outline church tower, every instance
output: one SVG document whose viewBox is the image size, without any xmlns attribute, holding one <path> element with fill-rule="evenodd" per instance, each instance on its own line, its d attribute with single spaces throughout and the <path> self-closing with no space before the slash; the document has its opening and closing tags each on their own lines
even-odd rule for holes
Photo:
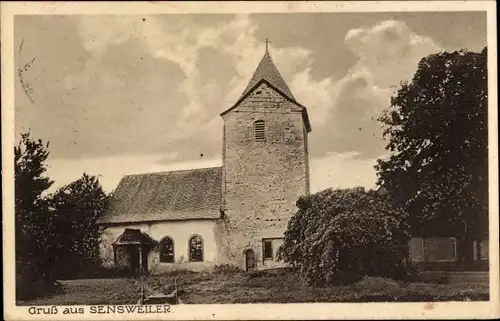
<svg viewBox="0 0 500 321">
<path fill-rule="evenodd" d="M 221 114 L 224 121 L 223 146 L 223 226 L 225 235 L 221 237 L 219 254 L 221 263 L 230 263 L 247 270 L 277 267 L 282 265 L 276 259 L 277 249 L 282 243 L 288 221 L 296 210 L 296 202 L 299 197 L 309 193 L 308 134 L 311 130 L 306 108 L 297 102 L 275 65 L 268 51 L 266 42 L 266 51 L 250 81 L 235 105 Z"/>
</svg>

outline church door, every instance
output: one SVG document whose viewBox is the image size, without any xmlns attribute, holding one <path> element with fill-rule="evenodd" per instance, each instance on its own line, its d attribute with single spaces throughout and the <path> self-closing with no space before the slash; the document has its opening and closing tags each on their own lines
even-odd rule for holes
<svg viewBox="0 0 500 321">
<path fill-rule="evenodd" d="M 250 249 L 245 252 L 246 266 L 246 271 L 251 271 L 255 269 L 256 268 L 255 263 L 255 255 L 253 250 Z"/>
<path fill-rule="evenodd" d="M 133 245 L 128 247 L 129 257 L 129 266 L 131 275 L 135 277 L 139 274 L 140 268 L 140 260 L 139 249 L 137 246 Z"/>
</svg>

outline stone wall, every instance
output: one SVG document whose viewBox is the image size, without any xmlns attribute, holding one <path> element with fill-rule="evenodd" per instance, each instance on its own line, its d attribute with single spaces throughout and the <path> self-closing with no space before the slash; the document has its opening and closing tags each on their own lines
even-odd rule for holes
<svg viewBox="0 0 500 321">
<path fill-rule="evenodd" d="M 114 257 L 112 243 L 123 233 L 125 228 L 138 229 L 146 233 L 155 240 L 159 242 L 168 235 L 173 241 L 174 245 L 174 263 L 167 263 L 159 262 L 159 251 L 158 246 L 148 254 L 148 269 L 150 273 L 158 273 L 178 269 L 186 269 L 196 271 L 212 268 L 217 262 L 217 249 L 214 230 L 217 226 L 214 220 L 187 220 L 185 221 L 168 221 L 133 224 L 120 224 L 104 226 L 100 244 L 100 255 L 104 266 L 110 267 L 114 266 Z M 189 262 L 188 240 L 195 234 L 200 235 L 203 240 L 203 262 Z"/>
<path fill-rule="evenodd" d="M 277 262 L 265 264 L 262 255 L 262 238 L 282 238 L 289 219 L 296 211 L 295 203 L 300 196 L 309 192 L 309 173 L 306 143 L 307 136 L 300 108 L 282 96 L 265 83 L 261 83 L 237 108 L 224 115 L 223 169 L 224 167 L 223 189 L 225 193 L 224 215 L 219 227 L 221 260 L 245 268 L 244 253 L 247 249 L 252 249 L 256 256 L 257 268 L 264 268 L 268 265 L 279 266 Z M 257 142 L 254 138 L 253 123 L 258 120 L 265 120 L 266 142 Z"/>
</svg>

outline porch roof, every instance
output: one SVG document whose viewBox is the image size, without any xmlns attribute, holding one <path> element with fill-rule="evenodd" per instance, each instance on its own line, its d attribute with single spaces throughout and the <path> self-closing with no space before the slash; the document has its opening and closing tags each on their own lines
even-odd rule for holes
<svg viewBox="0 0 500 321">
<path fill-rule="evenodd" d="M 133 229 L 125 228 L 124 232 L 117 238 L 113 245 L 133 245 L 131 244 L 140 245 L 153 245 L 158 243 L 153 239 L 146 233 L 142 232 L 138 229 Z"/>
</svg>

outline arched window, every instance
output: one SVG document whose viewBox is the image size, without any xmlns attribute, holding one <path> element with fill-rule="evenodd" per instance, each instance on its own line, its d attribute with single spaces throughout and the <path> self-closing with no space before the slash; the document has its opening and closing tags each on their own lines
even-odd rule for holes
<svg viewBox="0 0 500 321">
<path fill-rule="evenodd" d="M 264 142 L 266 141 L 265 126 L 265 121 L 261 120 L 258 120 L 254 122 L 254 137 L 256 142 Z"/>
<path fill-rule="evenodd" d="M 201 237 L 197 235 L 193 235 L 189 240 L 189 261 L 194 262 L 199 262 L 203 261 L 203 241 Z"/>
<path fill-rule="evenodd" d="M 159 245 L 160 247 L 160 255 L 159 253 L 160 258 L 160 262 L 165 263 L 174 263 L 174 247 L 173 240 L 169 237 L 164 237 L 166 238 L 162 239 Z"/>
</svg>

